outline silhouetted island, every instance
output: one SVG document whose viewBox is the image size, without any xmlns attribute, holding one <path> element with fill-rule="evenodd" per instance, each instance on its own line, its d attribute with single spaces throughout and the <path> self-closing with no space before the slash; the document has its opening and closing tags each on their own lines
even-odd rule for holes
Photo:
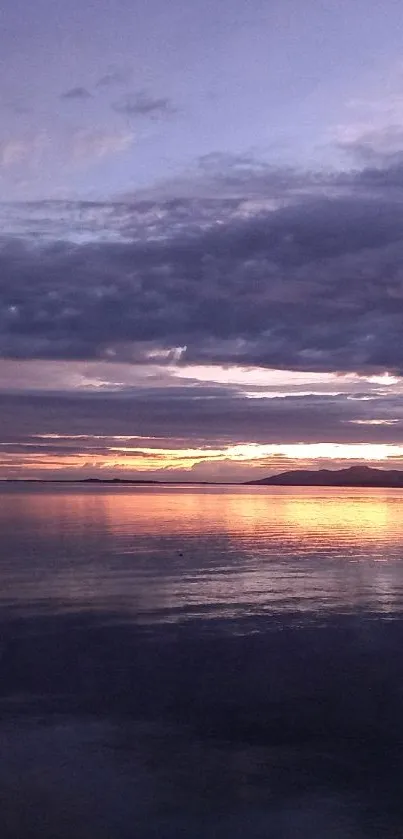
<svg viewBox="0 0 403 839">
<path fill-rule="evenodd" d="M 195 481 L 175 480 L 167 481 L 148 478 L 144 479 L 116 478 L 84 478 L 80 479 L 74 478 L 70 479 L 66 478 L 6 478 L 0 480 L 0 484 L 6 483 L 11 484 L 85 484 L 135 486 L 146 486 L 150 485 L 173 486 L 179 485 L 190 486 L 196 485 L 205 486 L 215 486 L 228 485 L 224 482 Z"/>
<path fill-rule="evenodd" d="M 283 486 L 318 486 L 341 487 L 362 487 L 403 488 L 403 470 L 386 470 L 373 468 L 365 465 L 358 465 L 347 468 L 336 470 L 321 469 L 316 471 L 310 470 L 299 470 L 289 471 L 265 478 L 245 482 L 246 485 Z"/>
</svg>

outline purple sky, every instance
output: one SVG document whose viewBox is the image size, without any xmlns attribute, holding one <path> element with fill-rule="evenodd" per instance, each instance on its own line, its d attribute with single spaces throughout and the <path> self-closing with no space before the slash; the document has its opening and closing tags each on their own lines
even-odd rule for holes
<svg viewBox="0 0 403 839">
<path fill-rule="evenodd" d="M 100 2 L 52 0 L 18 1 L 4 4 L 0 28 L 1 108 L 0 150 L 2 198 L 110 197 L 123 191 L 152 186 L 156 180 L 185 172 L 202 156 L 217 152 L 235 155 L 252 154 L 269 162 L 303 165 L 340 165 L 339 139 L 368 126 L 378 130 L 400 121 L 402 6 L 395 0 L 368 4 L 367 0 L 323 0 L 263 2 L 191 2 Z"/>
<path fill-rule="evenodd" d="M 67 474 L 131 472 L 150 466 L 150 472 L 237 479 L 253 471 L 268 472 L 298 460 L 312 464 L 365 457 L 383 465 L 403 457 L 401 406 L 403 355 L 403 108 L 402 13 L 398 0 L 368 4 L 367 0 L 279 0 L 275 2 L 136 2 L 16 0 L 2 9 L 0 32 L 0 190 L 0 384 L 3 406 L 0 475 Z M 286 446 L 329 444 L 329 449 L 290 449 Z M 355 449 L 359 443 L 387 448 Z"/>
</svg>

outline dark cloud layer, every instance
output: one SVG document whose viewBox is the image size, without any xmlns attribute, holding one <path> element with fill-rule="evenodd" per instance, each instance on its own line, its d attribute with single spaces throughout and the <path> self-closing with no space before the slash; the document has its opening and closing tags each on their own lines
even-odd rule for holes
<svg viewBox="0 0 403 839">
<path fill-rule="evenodd" d="M 322 371 L 403 371 L 403 205 L 400 192 L 403 168 L 370 169 L 328 181 L 327 189 L 313 189 L 313 176 L 296 176 L 277 173 L 275 201 L 268 187 L 270 172 L 260 171 L 261 180 L 266 176 L 266 200 L 259 202 L 247 195 L 247 165 L 221 176 L 230 179 L 233 192 L 237 178 L 241 198 L 221 196 L 119 202 L 106 208 L 114 234 L 109 242 L 100 227 L 79 243 L 65 239 L 50 241 L 40 236 L 3 238 L 0 257 L 0 354 L 9 358 L 104 358 L 149 361 L 157 349 L 181 348 L 181 362 L 224 363 Z M 105 205 L 91 204 L 91 217 L 105 218 Z M 259 178 L 259 169 L 248 168 L 253 184 Z"/>
<path fill-rule="evenodd" d="M 67 445 L 70 450 L 73 444 L 79 451 L 101 445 L 97 435 L 104 437 L 118 435 L 139 436 L 149 441 L 147 445 L 165 448 L 185 448 L 189 446 L 224 446 L 238 443 L 285 444 L 303 442 L 388 443 L 403 443 L 403 420 L 391 425 L 356 425 L 356 420 L 365 420 L 374 416 L 386 419 L 400 416 L 398 400 L 369 398 L 363 401 L 341 397 L 290 396 L 285 398 L 249 399 L 232 388 L 198 387 L 193 388 L 128 390 L 123 394 L 97 394 L 76 396 L 63 394 L 1 394 L 2 416 L 2 443 L 38 445 L 37 434 L 88 435 L 89 441 L 77 440 Z M 52 442 L 53 447 L 66 447 L 66 441 L 61 440 Z M 47 440 L 41 440 L 41 446 L 49 444 Z M 134 440 L 132 445 L 143 446 Z"/>
</svg>

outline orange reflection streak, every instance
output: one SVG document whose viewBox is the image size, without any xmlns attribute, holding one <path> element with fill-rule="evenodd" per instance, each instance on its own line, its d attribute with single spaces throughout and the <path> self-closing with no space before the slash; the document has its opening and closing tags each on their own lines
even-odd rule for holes
<svg viewBox="0 0 403 839">
<path fill-rule="evenodd" d="M 19 539 L 19 531 L 30 535 L 27 543 L 28 571 L 4 563 L 0 598 L 53 600 L 65 607 L 124 608 L 138 615 L 172 609 L 185 610 L 212 608 L 219 610 L 239 608 L 280 609 L 311 609 L 318 599 L 320 608 L 353 608 L 359 602 L 375 604 L 377 609 L 388 611 L 401 601 L 401 567 L 403 536 L 403 493 L 396 490 L 362 490 L 358 489 L 166 487 L 146 488 L 68 487 L 42 488 L 6 491 L 1 494 L 0 525 Z"/>
<path fill-rule="evenodd" d="M 309 539 L 313 537 L 326 534 L 328 538 L 352 537 L 356 536 L 362 541 L 388 538 L 388 535 L 396 539 L 396 528 L 391 528 L 392 513 L 390 503 L 390 494 L 382 494 L 382 489 L 363 497 L 362 491 L 344 489 L 340 497 L 334 498 L 330 494 L 322 493 L 317 497 L 311 494 L 304 498 L 294 498 L 286 503 L 285 514 L 292 528 L 299 531 L 302 539 Z M 403 536 L 403 521 L 398 530 Z M 402 498 L 396 492 L 396 499 Z"/>
<path fill-rule="evenodd" d="M 308 545 L 319 538 L 329 545 L 336 545 L 343 541 L 371 542 L 380 538 L 384 541 L 403 541 L 403 500 L 403 494 L 396 490 L 385 490 L 286 488 L 263 488 L 229 487 L 225 489 L 174 486 L 157 488 L 83 488 L 79 490 L 35 492 L 14 499 L 14 505 L 24 503 L 24 515 L 34 519 L 40 528 L 46 530 L 62 526 L 64 521 L 74 521 L 76 528 L 105 528 L 108 532 L 129 535 L 153 533 L 162 535 L 224 533 L 235 539 L 267 534 L 268 539 L 275 537 L 299 544 L 303 541 Z M 10 515 L 5 507 L 2 513 Z"/>
<path fill-rule="evenodd" d="M 252 489 L 235 487 L 221 490 L 193 488 L 189 490 L 178 487 L 173 489 L 117 491 L 103 495 L 102 503 L 110 528 L 143 533 L 152 531 L 172 534 L 182 530 L 195 533 L 216 531 L 225 532 L 234 536 L 250 535 L 263 530 L 286 533 L 289 538 L 308 540 L 320 533 L 329 542 L 337 542 L 341 534 L 354 538 L 371 540 L 381 533 L 383 539 L 403 538 L 403 518 L 396 520 L 393 502 L 403 502 L 403 495 L 396 491 L 348 489 L 335 489 L 279 488 Z"/>
</svg>

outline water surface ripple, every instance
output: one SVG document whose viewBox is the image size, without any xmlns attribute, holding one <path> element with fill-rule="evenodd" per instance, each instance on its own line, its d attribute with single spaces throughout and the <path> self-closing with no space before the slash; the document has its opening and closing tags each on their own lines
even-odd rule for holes
<svg viewBox="0 0 403 839">
<path fill-rule="evenodd" d="M 3 484 L 0 488 L 0 837 L 6 839 L 209 839 L 392 839 L 403 835 L 403 491 L 384 490 L 217 487 L 130 487 Z"/>
</svg>

